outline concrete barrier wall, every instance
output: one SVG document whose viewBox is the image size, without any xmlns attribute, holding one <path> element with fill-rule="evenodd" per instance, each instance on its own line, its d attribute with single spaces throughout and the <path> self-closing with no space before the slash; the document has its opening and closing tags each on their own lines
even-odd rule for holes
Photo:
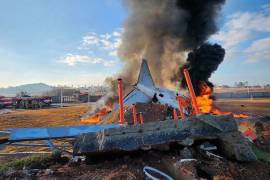
<svg viewBox="0 0 270 180">
<path fill-rule="evenodd" d="M 227 92 L 225 93 L 214 93 L 214 95 L 217 99 L 230 98 L 252 98 L 250 97 L 255 98 L 270 98 L 270 92 L 253 92 L 247 93 L 249 92 L 243 93 L 244 92 L 238 93 L 231 92 Z"/>
</svg>

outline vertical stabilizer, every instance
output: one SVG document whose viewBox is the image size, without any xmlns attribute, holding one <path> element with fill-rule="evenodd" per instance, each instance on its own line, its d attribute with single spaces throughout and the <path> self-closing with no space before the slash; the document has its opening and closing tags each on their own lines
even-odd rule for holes
<svg viewBox="0 0 270 180">
<path fill-rule="evenodd" d="M 137 84 L 140 84 L 151 87 L 156 85 L 153 84 L 155 83 L 154 82 L 151 75 L 147 62 L 144 58 L 142 61 L 142 62 L 139 75 Z"/>
</svg>

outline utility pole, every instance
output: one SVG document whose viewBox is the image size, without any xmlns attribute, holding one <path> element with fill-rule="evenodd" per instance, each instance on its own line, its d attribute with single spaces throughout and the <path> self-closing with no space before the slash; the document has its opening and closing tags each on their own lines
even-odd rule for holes
<svg viewBox="0 0 270 180">
<path fill-rule="evenodd" d="M 88 105 L 90 108 L 90 87 L 88 87 Z"/>
<path fill-rule="evenodd" d="M 248 85 L 248 94 L 250 98 L 250 101 L 254 100 L 253 99 L 252 91 L 251 93 L 250 91 L 250 87 Z"/>
<path fill-rule="evenodd" d="M 63 89 L 64 88 L 60 87 L 60 99 L 61 107 L 63 107 Z"/>
</svg>

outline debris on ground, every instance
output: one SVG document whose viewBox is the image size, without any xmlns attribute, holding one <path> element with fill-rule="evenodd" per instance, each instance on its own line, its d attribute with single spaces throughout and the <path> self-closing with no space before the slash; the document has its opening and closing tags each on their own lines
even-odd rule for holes
<svg viewBox="0 0 270 180">
<path fill-rule="evenodd" d="M 77 137 L 74 144 L 73 153 L 78 155 L 101 154 L 113 152 L 130 151 L 134 151 L 142 149 L 146 146 L 151 150 L 151 146 L 175 143 L 187 146 L 192 145 L 192 143 L 185 144 L 190 141 L 217 139 L 222 146 L 223 153 L 228 157 L 240 161 L 252 161 L 256 160 L 256 156 L 252 151 L 248 141 L 238 130 L 237 125 L 234 119 L 231 115 L 218 116 L 208 115 L 201 115 L 199 116 L 194 116 L 187 118 L 181 123 L 176 123 L 171 119 L 163 121 L 149 122 L 139 126 L 135 126 L 131 125 L 117 128 L 117 130 L 112 128 L 110 129 L 105 129 L 100 132 L 85 133 Z"/>
<path fill-rule="evenodd" d="M 193 154 L 191 149 L 188 147 L 183 148 L 180 152 L 180 156 L 186 159 L 190 159 L 193 158 Z"/>
<path fill-rule="evenodd" d="M 13 163 L 9 164 L 8 169 L 1 173 L 3 178 L 11 179 L 13 178 L 64 179 L 86 179 L 90 177 L 94 179 L 145 179 L 146 177 L 143 171 L 144 166 L 150 166 L 163 172 L 176 179 L 186 178 L 217 179 L 269 179 L 269 168 L 266 163 L 268 156 L 265 156 L 264 151 L 269 150 L 269 122 L 265 116 L 263 120 L 259 118 L 255 123 L 251 123 L 251 127 L 254 127 L 257 139 L 255 139 L 253 144 L 246 139 L 242 140 L 235 137 L 245 138 L 240 132 L 228 133 L 224 133 L 218 138 L 222 139 L 221 143 L 212 138 L 202 139 L 200 135 L 197 140 L 187 139 L 179 144 L 166 144 L 166 146 L 153 146 L 149 148 L 145 147 L 140 150 L 118 154 L 111 153 L 103 157 L 90 158 L 86 156 L 78 157 L 74 159 L 70 157 L 69 162 L 65 157 L 65 161 L 53 160 L 54 158 L 50 159 L 44 163 L 37 163 L 43 166 L 27 166 L 23 165 L 13 167 Z M 263 155 L 265 162 L 256 161 L 248 162 L 240 162 L 231 159 L 244 158 L 249 158 L 245 148 L 247 144 L 252 147 L 253 151 L 259 160 L 258 155 Z M 167 121 L 171 111 L 164 105 L 155 104 L 156 111 L 152 114 L 159 113 L 159 117 L 165 116 L 158 120 L 163 123 Z M 214 122 L 219 120 L 214 118 L 215 121 L 208 122 L 209 126 L 218 131 L 226 131 L 228 127 L 220 125 Z M 133 124 L 132 116 L 128 117 L 132 112 L 128 108 L 125 112 L 126 118 L 129 124 Z M 147 117 L 147 110 L 148 104 L 138 104 L 138 110 L 140 107 Z M 234 147 L 228 144 L 233 143 L 240 145 L 236 147 L 240 150 L 235 154 Z M 148 116 L 152 120 L 146 123 L 153 123 L 155 116 Z M 172 125 L 176 125 L 172 119 L 170 121 Z M 230 157 L 224 154 L 232 152 Z M 202 122 L 207 124 L 207 119 Z M 181 121 L 179 121 L 179 127 L 181 127 Z M 186 127 L 186 128 L 193 131 L 192 128 Z M 7 167 L 4 163 L 1 167 Z M 264 150 L 262 154 L 261 149 Z"/>
<path fill-rule="evenodd" d="M 257 121 L 255 125 L 256 132 L 257 136 L 257 138 L 255 142 L 256 145 L 262 149 L 267 151 L 270 152 L 270 117 L 268 116 L 260 119 L 260 121 Z"/>
<path fill-rule="evenodd" d="M 180 147 L 165 152 L 155 151 L 139 151 L 127 154 L 124 156 L 120 155 L 108 156 L 105 158 L 96 159 L 95 161 L 82 161 L 70 163 L 66 161 L 62 164 L 51 159 L 47 161 L 47 165 L 43 167 L 39 167 L 33 166 L 30 168 L 26 166 L 26 167 L 20 169 L 7 171 L 1 176 L 4 178 L 22 178 L 55 179 L 65 179 L 69 178 L 74 179 L 88 179 L 90 178 L 99 180 L 104 179 L 110 180 L 117 179 L 128 179 L 132 180 L 137 179 L 145 179 L 146 177 L 143 171 L 144 166 L 150 166 L 163 172 L 176 179 L 181 179 L 181 177 L 197 177 L 207 179 L 252 179 L 265 180 L 269 179 L 268 168 L 265 164 L 257 161 L 246 163 L 241 163 L 233 161 L 213 159 L 209 160 L 197 155 L 195 160 L 186 160 L 181 157 L 176 150 Z"/>
</svg>

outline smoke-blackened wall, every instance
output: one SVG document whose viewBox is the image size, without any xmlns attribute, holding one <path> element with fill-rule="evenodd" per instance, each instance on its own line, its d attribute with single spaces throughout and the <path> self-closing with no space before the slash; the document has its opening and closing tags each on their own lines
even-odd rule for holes
<svg viewBox="0 0 270 180">
<path fill-rule="evenodd" d="M 212 88 L 213 84 L 208 80 L 213 72 L 216 71 L 219 65 L 223 60 L 225 55 L 225 51 L 220 45 L 216 44 L 213 45 L 209 44 L 203 44 L 203 45 L 188 54 L 187 63 L 181 69 L 187 68 L 189 71 L 190 76 L 193 84 L 194 90 L 197 96 L 200 95 L 200 86 L 203 81 L 205 83 Z M 181 84 L 184 87 L 186 87 L 186 83 L 184 78 Z"/>
<path fill-rule="evenodd" d="M 129 15 L 124 25 L 124 31 L 121 45 L 119 49 L 118 54 L 124 63 L 124 68 L 120 74 L 126 84 L 131 84 L 135 82 L 137 78 L 138 71 L 142 56 L 147 59 L 154 79 L 157 84 L 161 86 L 170 87 L 175 86 L 177 82 L 175 78 L 176 75 L 180 75 L 179 66 L 182 66 L 185 62 L 186 57 L 185 52 L 198 48 L 201 45 L 208 39 L 208 37 L 217 31 L 216 19 L 219 11 L 225 0 L 125 0 L 124 3 L 128 10 Z"/>
</svg>

